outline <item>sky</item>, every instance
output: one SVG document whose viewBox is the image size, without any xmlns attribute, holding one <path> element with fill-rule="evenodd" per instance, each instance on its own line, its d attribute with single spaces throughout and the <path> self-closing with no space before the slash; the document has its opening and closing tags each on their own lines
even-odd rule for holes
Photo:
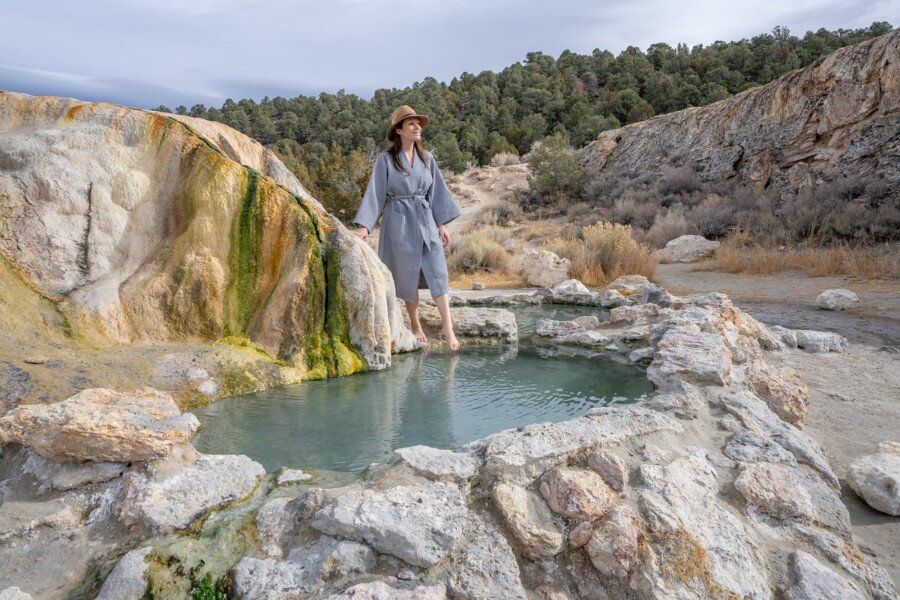
<svg viewBox="0 0 900 600">
<path fill-rule="evenodd" d="M 537 50 L 557 58 L 564 49 L 587 54 L 597 47 L 617 53 L 629 46 L 647 47 L 655 42 L 701 44 L 751 37 L 781 24 L 798 36 L 809 30 L 865 27 L 878 20 L 900 27 L 900 0 L 695 0 L 684 2 L 665 0 L 421 0 L 413 1 L 351 0 L 0 0 L 0 89 L 39 95 L 55 95 L 141 107 L 192 105 L 220 106 L 226 98 L 292 97 L 344 90 L 369 99 L 377 88 L 404 88 L 429 76 L 445 82 L 464 72 L 498 71 Z"/>
</svg>

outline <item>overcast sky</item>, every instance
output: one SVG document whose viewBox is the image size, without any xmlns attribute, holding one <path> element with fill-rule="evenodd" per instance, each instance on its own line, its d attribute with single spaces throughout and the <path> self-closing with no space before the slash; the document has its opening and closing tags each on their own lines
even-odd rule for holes
<svg viewBox="0 0 900 600">
<path fill-rule="evenodd" d="M 799 36 L 808 30 L 864 27 L 878 20 L 900 25 L 900 0 L 701 0 L 685 2 L 666 0 L 423 0 L 400 2 L 363 0 L 0 0 L 0 89 L 108 101 L 142 107 L 204 104 L 219 106 L 227 98 L 291 97 L 344 90 L 369 98 L 376 88 L 406 87 L 431 75 L 444 82 L 465 71 L 497 70 L 522 59 L 528 51 L 541 51 L 556 58 L 563 49 L 589 54 L 595 47 L 618 52 L 631 44 L 643 48 L 654 42 L 698 44 L 749 37 L 782 24 Z"/>
</svg>

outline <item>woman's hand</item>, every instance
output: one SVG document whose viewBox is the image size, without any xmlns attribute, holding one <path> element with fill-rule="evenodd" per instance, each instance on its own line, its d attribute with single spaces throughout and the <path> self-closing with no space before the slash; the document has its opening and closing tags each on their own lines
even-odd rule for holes
<svg viewBox="0 0 900 600">
<path fill-rule="evenodd" d="M 358 227 L 353 230 L 355 234 L 363 240 L 366 241 L 368 237 L 368 232 L 367 228 L 361 226 L 359 227 Z"/>
<path fill-rule="evenodd" d="M 439 236 L 444 246 L 448 246 L 450 242 L 450 237 L 448 232 L 445 226 L 443 225 L 438 227 Z"/>
</svg>

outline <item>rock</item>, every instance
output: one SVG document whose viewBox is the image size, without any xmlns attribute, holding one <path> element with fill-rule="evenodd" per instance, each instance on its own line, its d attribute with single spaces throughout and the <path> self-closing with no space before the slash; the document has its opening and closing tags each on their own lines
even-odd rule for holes
<svg viewBox="0 0 900 600">
<path fill-rule="evenodd" d="M 123 463 L 93 462 L 78 463 L 72 462 L 63 462 L 44 458 L 26 446 L 23 450 L 27 458 L 22 466 L 23 473 L 31 474 L 39 483 L 41 493 L 51 490 L 65 491 L 77 488 L 85 485 L 109 481 L 120 475 L 124 471 Z"/>
<path fill-rule="evenodd" d="M 28 356 L 23 359 L 26 364 L 38 365 L 42 365 L 48 362 L 47 357 L 40 355 L 35 355 L 33 356 Z"/>
<path fill-rule="evenodd" d="M 844 289 L 829 289 L 820 293 L 816 299 L 816 306 L 821 309 L 828 310 L 845 310 L 855 307 L 859 302 L 857 295 L 852 291 Z"/>
<path fill-rule="evenodd" d="M 749 391 L 722 394 L 721 399 L 726 409 L 738 418 L 745 427 L 764 437 L 770 438 L 795 456 L 799 462 L 809 465 L 825 477 L 835 489 L 839 489 L 839 481 L 829 464 L 820 445 L 812 438 L 778 417 L 765 403 Z"/>
<path fill-rule="evenodd" d="M 590 519 L 603 516 L 611 507 L 615 501 L 614 493 L 598 474 L 593 471 L 582 469 L 555 467 L 544 474 L 541 480 L 540 491 L 550 508 L 556 513 L 572 519 Z"/>
<path fill-rule="evenodd" d="M 124 477 L 124 497 L 119 508 L 121 519 L 128 524 L 142 524 L 154 531 L 167 531 L 173 529 L 183 529 L 208 510 L 244 497 L 256 486 L 257 480 L 265 474 L 264 468 L 244 455 L 200 455 L 195 461 L 159 469 L 152 469 L 149 477 L 135 472 L 127 473 Z"/>
<path fill-rule="evenodd" d="M 549 293 L 552 302 L 561 303 L 593 305 L 598 304 L 597 294 L 592 292 L 580 281 L 576 279 L 569 279 L 550 286 Z"/>
<path fill-rule="evenodd" d="M 630 304 L 631 300 L 615 289 L 609 289 L 600 293 L 598 298 L 600 307 L 609 309 Z"/>
<path fill-rule="evenodd" d="M 188 443 L 199 425 L 197 418 L 189 413 L 182 414 L 173 399 L 167 394 L 150 389 L 127 394 L 96 388 L 85 390 L 65 400 L 51 404 L 22 405 L 9 411 L 0 418 L 0 442 L 7 443 L 12 442 L 30 446 L 43 456 L 59 460 L 126 462 L 147 461 L 167 455 L 174 447 Z"/>
<path fill-rule="evenodd" d="M 272 151 L 223 124 L 184 116 L 67 99 L 2 92 L 0 96 L 0 136 L 5 176 L 0 179 L 0 197 L 6 198 L 7 215 L 17 223 L 0 242 L 0 252 L 19 267 L 40 294 L 63 298 L 58 307 L 75 339 L 99 345 L 191 340 L 213 342 L 229 335 L 245 338 L 286 366 L 267 363 L 274 369 L 289 368 L 292 376 L 329 376 L 325 365 L 334 365 L 332 375 L 386 367 L 402 324 L 390 315 L 395 296 L 390 273 L 370 247 L 356 237 L 309 194 Z M 342 298 L 336 309 L 306 319 L 305 307 L 325 306 L 326 282 L 332 278 L 340 285 Z M 336 343 L 313 347 L 326 331 L 338 332 Z M 255 266 L 231 260 L 238 245 Z M 233 281 L 241 281 L 243 305 L 235 306 Z M 247 202 L 260 210 L 241 213 Z M 238 231 L 254 231 L 252 238 L 240 237 Z M 180 210 L 187 198 L 193 210 Z"/>
<path fill-rule="evenodd" d="M 780 445 L 769 439 L 748 430 L 743 430 L 729 437 L 723 451 L 726 456 L 736 461 L 745 462 L 766 462 L 786 464 L 792 466 L 797 466 L 797 459 Z"/>
<path fill-rule="evenodd" d="M 570 548 L 575 549 L 583 547 L 589 542 L 594 530 L 595 525 L 593 521 L 582 521 L 570 529 L 568 533 L 568 544 Z"/>
<path fill-rule="evenodd" d="M 658 412 L 637 405 L 623 407 L 594 409 L 585 416 L 558 423 L 542 423 L 529 425 L 519 430 L 502 431 L 466 447 L 470 449 L 483 448 L 485 455 L 484 471 L 491 480 L 527 485 L 537 477 L 549 469 L 565 462 L 576 454 L 586 453 L 599 446 L 618 442 L 633 437 L 661 431 L 681 432 L 683 428 L 677 422 Z"/>
<path fill-rule="evenodd" d="M 306 482 L 312 480 L 313 476 L 300 469 L 295 469 L 283 468 L 279 473 L 276 479 L 276 484 L 280 486 Z"/>
<path fill-rule="evenodd" d="M 758 511 L 778 520 L 799 519 L 842 532 L 850 532 L 850 518 L 846 508 L 835 493 L 816 476 L 809 476 L 793 467 L 768 463 L 754 463 L 744 467 L 740 475 L 735 481 L 735 487 L 747 501 L 749 506 Z"/>
<path fill-rule="evenodd" d="M 0 361 L 0 410 L 4 411 L 15 406 L 33 391 L 29 374 L 24 370 L 17 366 L 5 361 Z"/>
<path fill-rule="evenodd" d="M 438 449 L 422 445 L 398 449 L 394 451 L 395 455 L 417 472 L 433 480 L 445 480 L 459 482 L 463 482 L 475 476 L 480 466 L 480 461 L 470 454 Z"/>
<path fill-rule="evenodd" d="M 640 348 L 631 352 L 628 357 L 629 362 L 637 364 L 642 363 L 650 363 L 655 355 L 657 349 L 650 347 L 646 348 Z"/>
<path fill-rule="evenodd" d="M 787 421 L 796 425 L 802 422 L 808 414 L 809 406 L 809 390 L 797 372 L 789 367 L 777 367 L 761 360 L 755 360 L 749 366 L 747 376 L 746 386 L 760 398 L 765 401 L 778 416 Z"/>
<path fill-rule="evenodd" d="M 348 492 L 318 511 L 311 522 L 312 528 L 327 534 L 368 543 L 377 550 L 397 557 L 415 566 L 430 567 L 445 557 L 454 546 L 462 533 L 467 513 L 467 509 L 461 491 L 455 486 L 443 483 L 432 483 L 412 486 L 398 486 L 385 491 L 367 490 Z"/>
<path fill-rule="evenodd" d="M 97 600 L 139 600 L 144 597 L 148 587 L 148 581 L 144 578 L 144 574 L 149 566 L 145 561 L 146 556 L 153 550 L 150 546 L 139 549 L 133 550 L 124 555 L 116 564 L 105 580 L 97 596 Z"/>
<path fill-rule="evenodd" d="M 646 580 L 655 592 L 653 598 L 690 597 L 699 598 L 712 597 L 771 598 L 771 593 L 763 548 L 754 530 L 719 500 L 719 486 L 714 468 L 705 457 L 702 449 L 689 449 L 689 455 L 670 460 L 665 464 L 645 464 L 640 467 L 641 477 L 647 488 L 639 496 L 649 545 L 655 554 L 655 560 L 639 563 L 631 580 Z M 678 577 L 689 569 L 691 577 Z"/>
<path fill-rule="evenodd" d="M 591 453 L 588 456 L 587 463 L 589 467 L 599 474 L 608 486 L 617 492 L 622 492 L 628 482 L 628 471 L 622 459 L 610 452 L 602 449 Z"/>
<path fill-rule="evenodd" d="M 682 235 L 668 242 L 664 248 L 654 252 L 654 256 L 662 263 L 689 263 L 703 260 L 711 256 L 720 246 L 720 242 L 709 240 L 700 235 Z"/>
<path fill-rule="evenodd" d="M 549 250 L 528 250 L 521 258 L 519 263 L 522 276 L 528 284 L 544 287 L 553 286 L 566 280 L 571 261 L 560 257 Z"/>
<path fill-rule="evenodd" d="M 375 555 L 368 546 L 355 542 L 338 540 L 324 535 L 306 546 L 292 550 L 287 561 L 244 557 L 233 568 L 234 589 L 238 598 L 250 600 L 278 600 L 311 591 L 327 582 L 337 581 L 353 574 L 361 574 L 369 571 L 375 566 Z"/>
<path fill-rule="evenodd" d="M 573 321 L 581 326 L 585 329 L 589 330 L 594 329 L 600 326 L 600 322 L 599 318 L 595 315 L 581 315 L 583 316 L 576 317 Z"/>
<path fill-rule="evenodd" d="M 535 335 L 539 337 L 554 338 L 570 334 L 585 331 L 584 325 L 573 320 L 565 321 L 546 318 L 539 318 L 535 325 Z"/>
<path fill-rule="evenodd" d="M 255 520 L 260 551 L 269 557 L 281 558 L 283 554 L 281 545 L 283 539 L 294 527 L 297 516 L 294 510 L 296 506 L 289 497 L 276 497 L 266 502 L 258 509 Z"/>
<path fill-rule="evenodd" d="M 790 562 L 790 572 L 791 584 L 787 591 L 787 597 L 791 600 L 861 600 L 865 597 L 851 584 L 844 578 L 822 564 L 812 556 L 800 550 L 791 553 Z"/>
<path fill-rule="evenodd" d="M 630 507 L 623 505 L 613 509 L 608 516 L 594 531 L 587 545 L 587 552 L 595 568 L 607 577 L 622 579 L 626 578 L 631 570 L 638 561 L 639 524 L 639 517 Z"/>
<path fill-rule="evenodd" d="M 671 307 L 676 300 L 676 297 L 660 286 L 654 284 L 650 284 L 643 287 L 640 303 L 651 303 L 663 307 Z"/>
<path fill-rule="evenodd" d="M 610 322 L 616 324 L 625 323 L 646 324 L 660 315 L 660 308 L 657 304 L 649 304 L 627 305 L 617 307 L 610 310 Z"/>
<path fill-rule="evenodd" d="M 451 597 L 463 600 L 491 600 L 495 599 L 526 600 L 527 596 L 521 582 L 518 563 L 512 550 L 497 526 L 478 517 L 471 516 L 464 537 L 467 541 L 453 563 L 447 582 Z"/>
<path fill-rule="evenodd" d="M 473 281 L 471 285 L 471 289 L 474 290 L 481 290 L 485 289 L 485 284 L 481 282 L 477 282 Z"/>
<path fill-rule="evenodd" d="M 431 585 L 421 585 L 411 589 L 400 589 L 392 587 L 381 581 L 357 584 L 347 589 L 342 593 L 329 596 L 326 600 L 446 600 L 446 586 L 442 583 Z"/>
<path fill-rule="evenodd" d="M 732 361 L 731 353 L 725 344 L 721 336 L 717 334 L 672 327 L 664 333 L 657 346 L 657 350 L 647 372 L 648 379 L 662 389 L 673 381 L 683 380 L 695 383 L 722 385 L 728 384 Z"/>
<path fill-rule="evenodd" d="M 518 341 L 518 331 L 514 313 L 506 309 L 498 308 L 472 307 L 456 307 L 451 309 L 451 315 L 456 335 L 462 337 L 496 340 L 507 343 L 513 343 Z M 420 316 L 423 322 L 432 327 L 439 327 L 443 324 L 436 307 L 421 307 Z"/>
<path fill-rule="evenodd" d="M 896 150 L 900 127 L 894 119 L 893 103 L 884 101 L 883 93 L 896 79 L 896 67 L 900 54 L 896 30 L 856 45 L 845 47 L 790 74 L 715 103 L 663 115 L 598 134 L 596 139 L 578 152 L 580 162 L 590 177 L 616 176 L 625 173 L 657 173 L 670 166 L 697 168 L 696 177 L 702 181 L 733 181 L 738 185 L 757 186 L 779 193 L 793 192 L 819 180 L 830 181 L 872 173 L 894 185 L 900 178 L 900 164 L 884 164 L 884 152 Z M 815 136 L 809 136 L 811 122 L 817 123 Z M 743 115 L 738 121 L 732 115 Z"/>
<path fill-rule="evenodd" d="M 846 338 L 838 334 L 830 332 L 823 332 L 808 330 L 795 330 L 794 333 L 796 341 L 796 346 L 802 349 L 817 353 L 835 352 L 842 353 L 847 352 L 849 344 Z"/>
<path fill-rule="evenodd" d="M 3 589 L 0 593 L 0 600 L 32 600 L 32 596 L 15 586 L 14 586 Z"/>
<path fill-rule="evenodd" d="M 494 486 L 492 496 L 494 505 L 508 527 L 528 555 L 535 559 L 552 557 L 562 551 L 563 541 L 563 534 L 556 525 L 552 514 L 546 503 L 536 494 L 520 486 L 501 483 Z"/>
<path fill-rule="evenodd" d="M 618 278 L 608 285 L 608 289 L 617 291 L 625 296 L 631 296 L 641 294 L 644 287 L 650 285 L 650 281 L 645 277 L 641 275 L 626 275 Z"/>
<path fill-rule="evenodd" d="M 878 453 L 861 457 L 851 464 L 848 474 L 848 482 L 851 488 L 873 508 L 887 514 L 900 517 L 900 444 L 889 442 L 882 442 Z"/>
<path fill-rule="evenodd" d="M 789 348 L 797 348 L 797 340 L 796 331 L 791 329 L 776 325 L 768 328 L 770 333 L 784 345 Z"/>
</svg>

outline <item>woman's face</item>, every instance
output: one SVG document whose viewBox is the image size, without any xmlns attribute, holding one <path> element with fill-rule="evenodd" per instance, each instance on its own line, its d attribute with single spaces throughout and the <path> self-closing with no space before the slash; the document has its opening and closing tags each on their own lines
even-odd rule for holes
<svg viewBox="0 0 900 600">
<path fill-rule="evenodd" d="M 397 128 L 401 140 L 406 144 L 410 144 L 416 141 L 420 141 L 422 128 L 417 117 L 408 117 L 402 121 L 401 125 Z"/>
</svg>

